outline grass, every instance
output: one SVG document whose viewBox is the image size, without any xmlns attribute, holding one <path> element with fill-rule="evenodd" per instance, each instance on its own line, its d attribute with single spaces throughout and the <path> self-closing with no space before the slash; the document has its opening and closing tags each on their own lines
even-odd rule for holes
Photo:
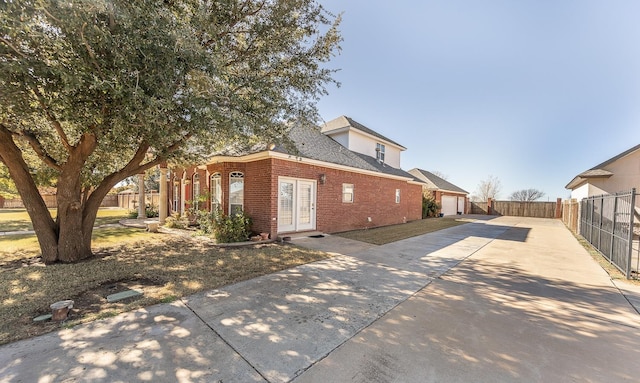
<svg viewBox="0 0 640 383">
<path fill-rule="evenodd" d="M 456 218 L 431 218 L 409 222 L 404 224 L 394 225 L 376 228 L 351 231 L 335 234 L 342 237 L 377 245 L 381 245 L 392 242 L 440 230 L 470 222 L 468 219 Z"/>
<path fill-rule="evenodd" d="M 39 258 L 39 248 L 35 235 L 0 236 L 0 345 L 95 320 L 155 304 L 172 302 L 187 295 L 216 288 L 326 258 L 328 254 L 298 247 L 291 244 L 261 244 L 235 248 L 215 247 L 207 238 L 157 233 L 147 233 L 141 229 L 118 227 L 109 227 L 93 231 L 93 244 L 96 257 L 74 264 L 62 264 L 44 265 Z M 463 219 L 439 218 L 418 221 L 380 228 L 341 233 L 345 237 L 377 244 L 382 244 L 469 222 Z M 72 299 L 75 303 L 69 319 L 63 323 L 51 322 L 34 323 L 33 318 L 51 311 L 48 305 L 63 299 Z M 25 228 L 25 212 L 15 211 L 0 211 L 0 228 Z M 143 298 L 107 304 L 105 296 L 130 288 L 143 290 Z M 116 222 L 127 215 L 127 210 L 101 210 L 100 224 Z"/>
<path fill-rule="evenodd" d="M 30 219 L 25 209 L 0 209 L 0 232 L 13 231 L 25 231 L 34 230 Z M 99 209 L 95 224 L 95 226 L 117 223 L 122 219 L 127 218 L 129 211 L 126 209 L 103 208 Z M 55 218 L 56 214 L 56 209 L 49 209 L 50 214 Z"/>
<path fill-rule="evenodd" d="M 640 280 L 636 279 L 631 279 L 627 280 L 625 275 L 607 259 L 592 245 L 585 239 L 581 236 L 577 234 L 572 232 L 574 236 L 578 241 L 587 251 L 592 257 L 609 275 L 612 280 L 623 280 L 630 284 L 636 285 L 640 285 Z"/>
<path fill-rule="evenodd" d="M 123 239 L 116 245 L 111 241 L 109 246 L 96 248 L 96 258 L 74 264 L 61 264 L 45 265 L 40 262 L 37 250 L 24 249 L 10 261 L 6 261 L 7 252 L 3 249 L 0 258 L 4 261 L 0 266 L 0 344 L 6 343 L 117 314 L 150 305 L 169 302 L 190 294 L 219 287 L 325 258 L 326 253 L 304 249 L 291 245 L 267 244 L 238 248 L 221 248 L 212 246 L 209 241 L 196 237 L 186 237 L 162 233 L 150 234 L 138 229 L 145 239 L 131 233 L 130 239 Z M 66 299 L 73 299 L 75 303 L 70 319 L 63 323 L 50 322 L 34 323 L 32 319 L 41 314 L 50 313 L 49 304 Z M 128 288 L 140 289 L 145 293 L 141 299 L 107 304 L 105 296 Z M 112 238 L 121 238 L 126 231 L 117 231 Z M 105 233 L 108 229 L 103 229 L 99 233 Z"/>
<path fill-rule="evenodd" d="M 40 248 L 35 234 L 21 234 L 15 235 L 0 236 L 0 266 L 7 262 L 36 257 L 40 255 Z M 133 241 L 148 238 L 149 234 L 141 229 L 126 227 L 111 227 L 107 228 L 102 228 L 94 231 L 92 236 L 93 242 L 93 246 L 99 248 L 113 246 L 120 243 Z"/>
</svg>

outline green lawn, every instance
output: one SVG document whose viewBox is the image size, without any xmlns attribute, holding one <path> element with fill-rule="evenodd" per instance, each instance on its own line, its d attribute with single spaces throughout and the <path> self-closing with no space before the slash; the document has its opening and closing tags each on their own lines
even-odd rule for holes
<svg viewBox="0 0 640 383">
<path fill-rule="evenodd" d="M 408 223 L 375 228 L 358 230 L 340 233 L 335 235 L 347 238 L 378 245 L 382 245 L 388 243 L 436 231 L 470 222 L 470 219 L 458 218 L 428 218 L 426 219 L 413 221 Z"/>
<path fill-rule="evenodd" d="M 13 231 L 25 231 L 34 230 L 30 219 L 25 209 L 0 209 L 0 232 Z M 107 224 L 116 223 L 120 220 L 128 217 L 129 210 L 117 208 L 101 208 L 98 212 L 98 214 L 95 225 L 96 226 Z M 50 214 L 55 218 L 56 214 L 56 209 L 49 209 Z"/>
</svg>

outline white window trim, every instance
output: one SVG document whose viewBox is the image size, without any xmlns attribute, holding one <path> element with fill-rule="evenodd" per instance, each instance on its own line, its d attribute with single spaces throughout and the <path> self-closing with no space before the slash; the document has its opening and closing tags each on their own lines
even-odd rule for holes
<svg viewBox="0 0 640 383">
<path fill-rule="evenodd" d="M 211 211 L 214 211 L 214 208 L 217 204 L 220 208 L 222 204 L 222 199 L 223 195 L 222 190 L 222 178 L 220 173 L 216 172 L 210 176 L 210 183 L 211 205 Z M 214 180 L 218 180 L 220 187 L 220 195 L 217 195 L 218 199 L 214 198 L 216 197 L 216 193 L 214 192 L 214 188 L 215 184 Z"/>
<path fill-rule="evenodd" d="M 385 145 L 381 143 L 376 143 L 376 160 L 383 162 L 385 161 Z"/>
<path fill-rule="evenodd" d="M 192 206 L 197 210 L 199 210 L 199 198 L 201 193 L 200 184 L 200 177 L 198 173 L 194 173 L 192 176 L 192 188 L 191 192 L 192 196 Z"/>
<path fill-rule="evenodd" d="M 354 203 L 355 197 L 355 189 L 354 184 L 344 183 L 342 185 L 342 202 L 345 203 Z M 346 190 L 350 188 L 351 189 L 350 196 L 351 194 L 351 199 L 349 200 L 345 198 L 346 194 L 347 194 Z"/>
<path fill-rule="evenodd" d="M 241 211 L 244 211 L 244 193 L 245 189 L 244 180 L 244 172 L 236 171 L 229 173 L 229 193 L 228 202 L 229 200 L 228 214 L 231 215 L 232 213 L 232 207 L 231 196 L 232 198 L 231 187 L 232 183 L 231 180 L 235 178 L 240 179 L 242 179 L 243 188 L 242 189 L 242 198 Z M 233 204 L 236 205 L 238 204 Z"/>
<path fill-rule="evenodd" d="M 396 189 L 395 194 L 395 203 L 398 204 L 400 203 L 401 196 L 400 192 L 401 194 L 401 189 Z"/>
</svg>

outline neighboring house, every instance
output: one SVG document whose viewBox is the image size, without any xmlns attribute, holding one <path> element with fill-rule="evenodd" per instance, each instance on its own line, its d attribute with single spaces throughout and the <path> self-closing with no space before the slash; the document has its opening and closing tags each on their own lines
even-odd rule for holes
<svg viewBox="0 0 640 383">
<path fill-rule="evenodd" d="M 171 187 L 168 194 L 172 211 L 183 213 L 189 206 L 189 201 L 197 201 L 199 196 L 207 195 L 207 202 L 198 202 L 200 210 L 218 207 L 227 215 L 242 210 L 252 219 L 254 232 L 269 232 L 272 238 L 282 234 L 309 231 L 336 232 L 394 224 L 421 219 L 421 184 L 410 174 L 400 169 L 400 151 L 405 148 L 346 117 L 341 117 L 328 123 L 323 127 L 295 125 L 288 136 L 296 149 L 288 150 L 285 145 L 265 145 L 246 152 L 229 155 L 216 155 L 204 164 L 184 169 L 172 169 L 169 178 Z M 381 143 L 386 158 L 375 157 L 380 150 Z M 326 127 L 342 125 L 346 121 L 348 126 L 340 126 L 337 130 Z M 393 166 L 386 161 L 388 157 L 393 157 Z M 330 134 L 338 134 L 335 140 Z"/>
<path fill-rule="evenodd" d="M 584 198 L 596 195 L 611 194 L 636 188 L 636 192 L 640 192 L 640 145 L 636 145 L 628 150 L 576 176 L 564 187 L 571 190 L 571 198 L 579 201 Z M 636 206 L 640 206 L 640 198 L 636 198 Z"/>
<path fill-rule="evenodd" d="M 440 214 L 447 215 L 463 214 L 467 213 L 466 209 L 468 192 L 440 177 L 428 171 L 416 168 L 407 171 L 423 183 L 423 193 L 427 196 L 431 196 L 441 207 Z"/>
</svg>

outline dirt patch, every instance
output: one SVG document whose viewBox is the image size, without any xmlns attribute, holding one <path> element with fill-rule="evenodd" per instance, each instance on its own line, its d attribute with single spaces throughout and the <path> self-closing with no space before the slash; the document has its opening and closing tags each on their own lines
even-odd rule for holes
<svg viewBox="0 0 640 383">
<path fill-rule="evenodd" d="M 72 325 L 94 319 L 111 316 L 121 312 L 127 311 L 128 308 L 134 301 L 143 299 L 145 294 L 153 294 L 158 292 L 166 282 L 158 278 L 136 278 L 132 279 L 124 279 L 116 281 L 107 281 L 98 285 L 94 288 L 87 290 L 68 298 L 74 301 L 74 308 L 69 312 L 67 320 L 61 322 L 57 322 L 49 320 L 41 322 L 34 322 L 33 318 L 45 314 L 50 313 L 50 310 L 38 310 L 20 319 L 22 330 L 30 336 L 34 336 L 46 333 L 58 329 L 67 325 Z M 143 296 L 129 298 L 116 302 L 107 302 L 107 296 L 117 293 L 122 292 L 127 290 L 136 290 L 142 292 Z"/>
</svg>

